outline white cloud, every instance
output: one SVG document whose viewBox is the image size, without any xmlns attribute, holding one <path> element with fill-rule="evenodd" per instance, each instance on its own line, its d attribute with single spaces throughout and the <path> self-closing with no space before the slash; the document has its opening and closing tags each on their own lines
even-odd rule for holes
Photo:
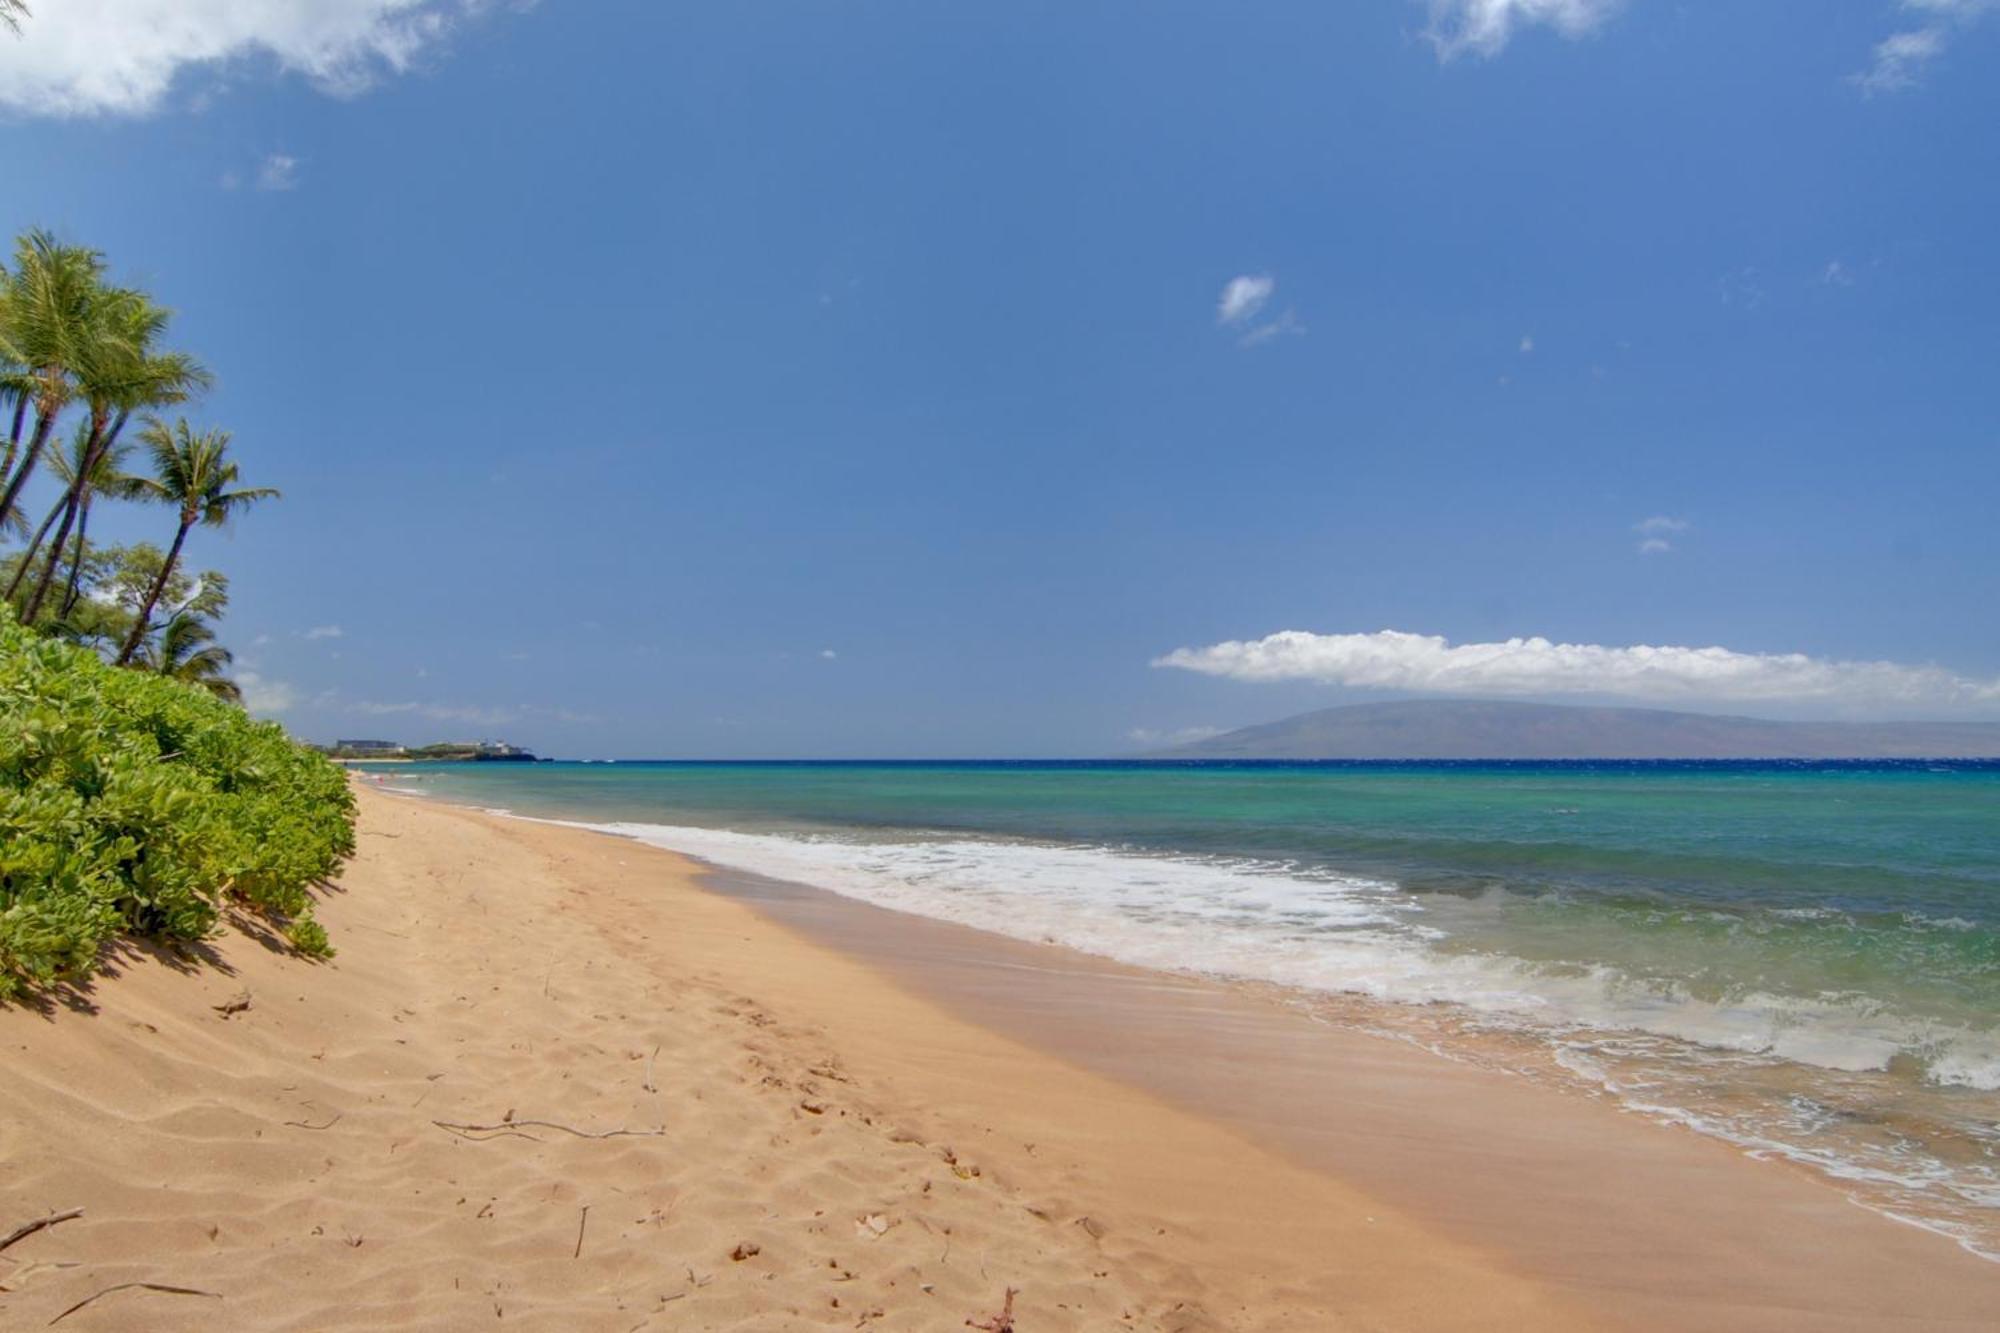
<svg viewBox="0 0 2000 1333">
<path fill-rule="evenodd" d="M 324 91 L 345 95 L 362 91 L 382 76 L 403 72 L 465 16 L 487 7 L 492 0 L 38 0 L 19 37 L 0 41 L 0 104 L 37 116 L 142 115 L 156 111 L 185 71 L 219 72 L 245 61 L 267 62 L 285 73 L 302 75 Z"/>
<path fill-rule="evenodd" d="M 338 639 L 344 637 L 344 630 L 339 625 L 326 625 L 311 628 L 303 632 L 302 637 L 310 641 L 317 640 Z"/>
<path fill-rule="evenodd" d="M 257 177 L 257 189 L 265 191 L 288 191 L 296 188 L 298 181 L 299 158 L 282 153 L 273 153 L 266 156 L 260 166 Z"/>
<path fill-rule="evenodd" d="M 268 679 L 251 670 L 239 670 L 234 679 L 242 691 L 244 708 L 250 713 L 260 715 L 273 715 L 282 713 L 294 706 L 298 699 L 297 691 L 287 683 Z"/>
<path fill-rule="evenodd" d="M 1827 264 L 1817 280 L 1820 285 L 1846 287 L 1853 285 L 1854 279 L 1851 273 L 1840 260 L 1832 260 Z"/>
<path fill-rule="evenodd" d="M 1523 335 L 1519 341 L 1518 348 L 1520 354 L 1525 355 L 1532 354 L 1535 349 L 1535 342 L 1532 335 Z"/>
<path fill-rule="evenodd" d="M 1784 701 L 1936 708 L 2000 706 L 2000 678 L 1968 678 L 1935 666 L 1914 666 L 1882 661 L 1841 661 L 1794 654 L 1743 653 L 1720 647 L 1564 645 L 1539 637 L 1454 645 L 1442 637 L 1387 630 L 1366 634 L 1323 634 L 1288 630 L 1259 639 L 1177 649 L 1152 664 L 1250 682 L 1309 681 L 1350 687 L 1461 695 L 1605 695 L 1651 701 Z"/>
<path fill-rule="evenodd" d="M 1901 91 L 1918 85 L 1931 63 L 1944 53 L 1959 31 L 2000 8 L 2000 0 L 1903 0 L 1902 9 L 1919 17 L 1916 26 L 1893 33 L 1875 46 L 1870 68 L 1852 76 L 1853 82 L 1869 95 Z"/>
<path fill-rule="evenodd" d="M 1640 554 L 1658 554 L 1670 552 L 1673 548 L 1671 542 L 1664 538 L 1656 537 L 1649 537 L 1641 540 L 1637 548 Z"/>
<path fill-rule="evenodd" d="M 1217 323 L 1226 326 L 1241 325 L 1251 320 L 1261 311 L 1275 291 L 1275 281 L 1270 275 L 1241 275 L 1230 280 L 1225 286 L 1218 302 Z"/>
<path fill-rule="evenodd" d="M 1441 60 L 1449 60 L 1467 52 L 1483 57 L 1495 56 L 1508 44 L 1518 26 L 1549 25 L 1566 38 L 1577 39 L 1595 29 L 1618 8 L 1622 0 L 1429 0 L 1430 21 L 1425 33 Z"/>
<path fill-rule="evenodd" d="M 837 652 L 832 649 L 828 648 L 820 651 L 819 657 L 824 660 L 835 660 L 838 656 Z"/>
</svg>

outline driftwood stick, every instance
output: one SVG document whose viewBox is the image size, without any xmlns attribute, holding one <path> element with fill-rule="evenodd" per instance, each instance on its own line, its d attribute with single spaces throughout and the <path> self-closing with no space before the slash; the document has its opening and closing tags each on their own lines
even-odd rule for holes
<svg viewBox="0 0 2000 1333">
<path fill-rule="evenodd" d="M 85 1210 L 79 1207 L 58 1213 L 52 1213 L 19 1226 L 0 1239 L 0 1252 L 30 1235 L 63 1222 L 81 1217 Z"/>
<path fill-rule="evenodd" d="M 50 1321 L 50 1327 L 101 1298 L 120 1291 L 132 1289 L 143 1289 L 161 1293 L 222 1299 L 222 1294 L 203 1290 L 142 1281 L 117 1284 L 101 1290 L 69 1307 Z"/>
<path fill-rule="evenodd" d="M 599 1132 L 588 1131 L 558 1122 L 536 1119 L 518 1119 L 492 1125 L 478 1125 L 439 1121 L 432 1122 L 439 1127 L 468 1138 L 483 1136 L 496 1137 L 511 1134 L 531 1138 L 535 1136 L 518 1133 L 521 1127 L 540 1127 L 560 1131 L 579 1138 L 592 1139 L 605 1139 L 628 1136 L 637 1137 L 658 1137 L 664 1135 L 664 1129 L 638 1130 L 623 1128 Z"/>
</svg>

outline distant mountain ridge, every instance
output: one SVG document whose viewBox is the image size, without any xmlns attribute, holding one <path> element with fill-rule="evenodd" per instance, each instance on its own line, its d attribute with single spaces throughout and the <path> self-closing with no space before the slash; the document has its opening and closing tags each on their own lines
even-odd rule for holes
<svg viewBox="0 0 2000 1333">
<path fill-rule="evenodd" d="M 1790 759 L 2000 758 L 2000 723 L 1904 722 L 1874 723 L 1793 722 L 1648 709 L 1575 706 L 1476 700 L 1419 700 L 1344 706 L 1318 710 L 1148 754 L 1160 758 L 1383 759 Z"/>
</svg>

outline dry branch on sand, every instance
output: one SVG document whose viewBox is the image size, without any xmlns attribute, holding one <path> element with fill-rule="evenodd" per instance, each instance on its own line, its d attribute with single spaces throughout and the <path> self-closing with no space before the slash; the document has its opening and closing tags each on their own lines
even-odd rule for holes
<svg viewBox="0 0 2000 1333">
<path fill-rule="evenodd" d="M 0 1252 L 4 1250 L 30 1235 L 63 1222 L 81 1217 L 85 1210 L 79 1207 L 58 1213 L 51 1213 L 43 1217 L 35 1219 L 16 1228 L 0 1240 Z"/>
<path fill-rule="evenodd" d="M 103 1289 L 69 1307 L 48 1322 L 52 1326 L 103 1297 L 125 1290 L 142 1289 L 167 1294 L 223 1299 L 220 1293 L 203 1290 L 150 1282 L 138 1281 L 117 1284 Z"/>
</svg>

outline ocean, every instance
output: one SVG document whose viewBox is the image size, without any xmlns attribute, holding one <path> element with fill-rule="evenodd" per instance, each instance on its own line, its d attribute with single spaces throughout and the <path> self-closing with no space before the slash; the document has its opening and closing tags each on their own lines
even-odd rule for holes
<svg viewBox="0 0 2000 1333">
<path fill-rule="evenodd" d="M 1446 1057 L 1495 1066 L 1822 1171 L 1862 1202 L 2000 1259 L 2000 762 L 1218 762 L 612 763 L 400 765 L 377 770 L 389 787 L 525 816 L 574 822 L 888 907 L 1134 963 L 1256 985 L 1320 1019 L 1423 1045 Z"/>
</svg>

